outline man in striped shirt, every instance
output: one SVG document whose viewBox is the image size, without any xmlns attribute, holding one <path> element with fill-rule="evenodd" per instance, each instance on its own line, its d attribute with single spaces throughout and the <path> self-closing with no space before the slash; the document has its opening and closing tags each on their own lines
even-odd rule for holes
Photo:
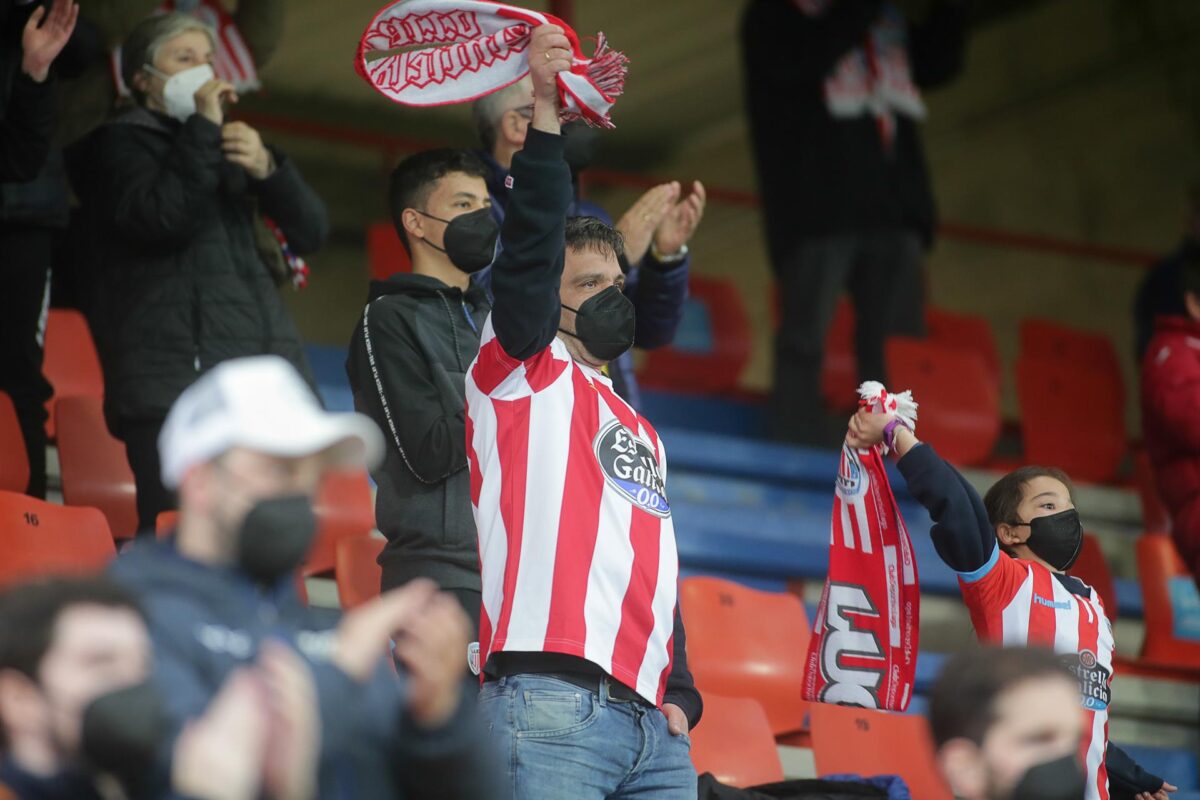
<svg viewBox="0 0 1200 800">
<path fill-rule="evenodd" d="M 483 597 L 479 650 L 484 676 L 480 705 L 500 748 L 512 753 L 509 785 L 501 795 L 522 800 L 544 798 L 693 800 L 697 789 L 687 733 L 700 717 L 701 703 L 686 667 L 683 630 L 676 606 L 677 554 L 665 482 L 665 450 L 652 426 L 615 393 L 603 369 L 633 343 L 634 309 L 622 293 L 621 235 L 595 218 L 566 218 L 572 188 L 560 133 L 557 73 L 571 67 L 570 43 L 556 25 L 535 29 L 528 51 L 536 105 L 525 148 L 513 158 L 509 201 L 492 278 L 494 307 L 483 328 L 479 355 L 466 374 L 467 439 L 472 501 L 479 534 Z"/>
<path fill-rule="evenodd" d="M 1086 723 L 1080 757 L 1089 778 L 1084 800 L 1165 800 L 1177 788 L 1140 768 L 1128 755 L 1107 740 L 1114 648 L 1113 630 L 1097 591 L 1068 573 L 1082 548 L 1082 531 L 1067 476 L 1058 469 L 1027 466 L 1001 478 L 982 501 L 972 486 L 928 444 L 924 444 L 892 414 L 874 414 L 864 409 L 851 418 L 847 441 L 853 447 L 868 447 L 882 442 L 899 457 L 898 466 L 912 495 L 928 510 L 934 522 L 930 535 L 942 560 L 958 573 L 960 587 L 978 637 L 986 642 L 1008 646 L 1036 645 L 1051 648 L 1078 681 Z"/>
</svg>

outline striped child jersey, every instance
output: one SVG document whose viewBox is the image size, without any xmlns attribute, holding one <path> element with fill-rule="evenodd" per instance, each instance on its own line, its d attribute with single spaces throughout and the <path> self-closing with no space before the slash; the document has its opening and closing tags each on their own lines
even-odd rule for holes
<svg viewBox="0 0 1200 800">
<path fill-rule="evenodd" d="M 594 663 L 647 700 L 660 706 L 671 667 L 678 563 L 672 519 L 665 491 L 666 460 L 663 446 L 652 426 L 614 392 L 610 381 L 598 371 L 575 362 L 559 339 L 523 362 L 509 356 L 496 340 L 490 316 L 482 332 L 480 352 L 466 375 L 467 436 L 472 502 L 479 535 L 483 601 L 480 635 L 481 665 L 495 652 L 549 652 L 575 655 Z"/>
<path fill-rule="evenodd" d="M 1108 739 L 1108 709 L 1113 668 L 1114 642 L 1112 629 L 1097 591 L 1089 587 L 1087 597 L 1073 594 L 1043 565 L 1010 557 L 996 546 L 986 564 L 973 573 L 959 573 L 960 587 L 980 640 L 1011 646 L 1038 645 L 1050 647 L 1078 679 L 1086 718 L 1082 754 L 1088 775 L 1087 800 L 1109 800 L 1108 779 L 1105 761 Z"/>
</svg>

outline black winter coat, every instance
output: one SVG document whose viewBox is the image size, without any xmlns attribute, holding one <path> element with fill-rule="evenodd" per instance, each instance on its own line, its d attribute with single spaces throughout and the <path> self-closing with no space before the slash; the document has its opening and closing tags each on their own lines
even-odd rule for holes
<svg viewBox="0 0 1200 800">
<path fill-rule="evenodd" d="M 197 113 L 182 123 L 139 107 L 110 120 L 71 150 L 71 175 L 83 205 L 86 234 L 93 247 L 95 291 L 90 315 L 104 365 L 108 424 L 119 437 L 122 421 L 163 419 L 177 396 L 202 373 L 222 361 L 237 357 L 269 353 L 284 356 L 313 384 L 298 332 L 255 247 L 254 216 L 258 212 L 275 220 L 298 254 L 318 250 L 328 234 L 327 209 L 290 161 L 275 150 L 276 170 L 260 182 L 223 158 L 220 127 Z"/>
<path fill-rule="evenodd" d="M 399 274 L 371 284 L 369 302 L 352 338 L 346 367 L 357 409 L 374 419 L 388 440 L 385 461 L 372 475 L 377 483 L 376 524 L 389 541 L 380 559 L 384 588 L 401 585 L 416 577 L 428 577 L 447 589 L 481 590 L 477 533 L 471 507 L 465 428 L 465 373 L 478 353 L 480 333 L 491 307 L 484 289 L 473 283 L 465 293 L 426 275 Z"/>
</svg>

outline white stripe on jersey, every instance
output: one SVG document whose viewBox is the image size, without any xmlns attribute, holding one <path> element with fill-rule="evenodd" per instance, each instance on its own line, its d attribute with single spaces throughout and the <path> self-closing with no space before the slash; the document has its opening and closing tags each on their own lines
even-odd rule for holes
<svg viewBox="0 0 1200 800">
<path fill-rule="evenodd" d="M 1003 634 L 1003 644 L 1025 646 L 1028 642 L 1029 611 L 1033 593 L 1033 575 L 1030 571 L 1013 599 L 1004 609 L 1002 614 Z"/>
</svg>

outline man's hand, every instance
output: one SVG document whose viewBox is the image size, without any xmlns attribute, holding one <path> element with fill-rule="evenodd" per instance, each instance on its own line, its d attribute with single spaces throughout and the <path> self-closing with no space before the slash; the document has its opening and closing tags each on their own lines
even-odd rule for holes
<svg viewBox="0 0 1200 800">
<path fill-rule="evenodd" d="M 263 771 L 263 784 L 268 795 L 276 800 L 308 800 L 316 795 L 320 742 L 320 717 L 315 681 L 307 664 L 296 652 L 281 642 L 266 641 L 262 646 L 258 660 L 258 671 L 263 689 L 267 716 L 266 750 Z"/>
<path fill-rule="evenodd" d="M 667 719 L 669 732 L 674 736 L 677 736 L 689 733 L 689 724 L 685 713 L 679 706 L 669 703 L 664 703 L 663 708 L 663 712 Z"/>
<path fill-rule="evenodd" d="M 533 84 L 534 110 L 531 126 L 544 132 L 558 134 L 562 131 L 558 121 L 559 101 L 557 74 L 571 69 L 573 56 L 570 43 L 559 25 L 540 25 L 532 31 L 529 52 L 530 75 Z"/>
<path fill-rule="evenodd" d="M 272 174 L 275 168 L 274 160 L 270 152 L 263 144 L 261 137 L 257 131 L 243 122 L 231 122 L 222 126 L 222 147 L 226 160 L 243 167 L 251 177 L 257 180 L 263 180 Z"/>
<path fill-rule="evenodd" d="M 423 613 L 436 592 L 436 586 L 432 581 L 420 579 L 385 593 L 345 614 L 338 626 L 332 662 L 355 681 L 367 682 L 380 660 L 388 651 L 393 635 L 407 628 L 412 618 Z M 465 644 L 462 657 L 465 664 Z"/>
<path fill-rule="evenodd" d="M 631 267 L 639 264 L 648 250 L 656 230 L 672 210 L 681 190 L 678 182 L 669 182 L 653 187 L 641 196 L 622 216 L 615 226 L 624 236 L 626 258 Z"/>
<path fill-rule="evenodd" d="M 666 255 L 677 254 L 691 239 L 703 216 L 706 199 L 705 189 L 699 181 L 694 181 L 691 194 L 673 206 L 654 232 L 654 244 L 659 254 Z"/>
<path fill-rule="evenodd" d="M 214 78 L 205 83 L 195 92 L 194 97 L 197 112 L 207 118 L 215 124 L 222 125 L 224 117 L 224 106 L 225 102 L 234 103 L 238 102 L 238 96 L 233 85 L 226 81 Z"/>
<path fill-rule="evenodd" d="M 188 723 L 180 735 L 174 747 L 171 769 L 171 782 L 174 793 L 202 800 L 254 800 L 259 797 L 268 726 L 267 716 L 257 678 L 250 669 L 241 669 L 230 674 L 202 717 Z"/>
<path fill-rule="evenodd" d="M 418 614 L 411 615 L 397 637 L 395 648 L 396 659 L 407 669 L 410 681 L 409 709 L 419 725 L 429 728 L 441 726 L 452 716 L 459 706 L 467 664 L 467 649 L 471 640 L 469 619 L 455 598 L 446 593 L 435 593 Z"/>
<path fill-rule="evenodd" d="M 48 14 L 43 6 L 36 7 L 28 20 L 22 35 L 22 70 L 39 84 L 47 79 L 52 62 L 62 51 L 74 30 L 79 10 L 78 4 L 69 0 L 54 0 Z"/>
<path fill-rule="evenodd" d="M 1164 781 L 1162 786 L 1157 792 L 1151 793 L 1147 792 L 1139 793 L 1135 796 L 1137 800 L 1170 800 L 1169 793 L 1177 792 L 1179 788 Z"/>
</svg>

